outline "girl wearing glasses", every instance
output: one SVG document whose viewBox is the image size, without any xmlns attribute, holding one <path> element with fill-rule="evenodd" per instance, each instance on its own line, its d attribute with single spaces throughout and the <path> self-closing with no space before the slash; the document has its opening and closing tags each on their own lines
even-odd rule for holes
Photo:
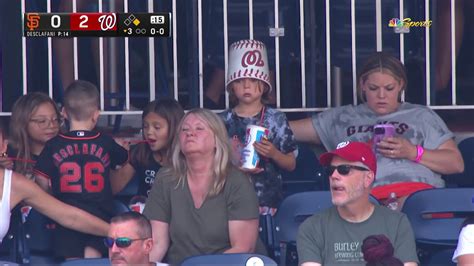
<svg viewBox="0 0 474 266">
<path fill-rule="evenodd" d="M 29 178 L 32 178 L 32 170 L 38 156 L 44 148 L 46 142 L 58 134 L 61 124 L 61 117 L 54 101 L 48 95 L 38 92 L 33 92 L 22 96 L 16 101 L 12 109 L 9 145 L 7 150 L 2 150 L 4 157 L 0 159 L 0 164 L 5 167 L 16 171 L 24 175 Z"/>
<path fill-rule="evenodd" d="M 373 145 L 377 153 L 377 162 L 379 166 L 372 194 L 380 200 L 385 200 L 393 191 L 399 199 L 400 209 L 405 197 L 418 190 L 436 187 L 444 187 L 444 182 L 440 175 L 445 174 L 461 173 L 464 169 L 464 163 L 461 155 L 453 138 L 453 134 L 447 127 L 443 120 L 433 111 L 425 106 L 402 102 L 402 95 L 407 86 L 407 79 L 405 67 L 398 59 L 384 52 L 377 52 L 369 57 L 358 75 L 358 94 L 362 103 L 356 106 L 350 105 L 332 108 L 326 111 L 316 114 L 309 118 L 289 122 L 297 141 L 307 141 L 325 145 L 326 150 L 333 150 L 339 142 L 348 141 L 372 142 L 374 126 L 380 124 L 392 124 L 395 129 L 395 135 L 391 137 L 385 137 L 379 142 Z"/>
</svg>

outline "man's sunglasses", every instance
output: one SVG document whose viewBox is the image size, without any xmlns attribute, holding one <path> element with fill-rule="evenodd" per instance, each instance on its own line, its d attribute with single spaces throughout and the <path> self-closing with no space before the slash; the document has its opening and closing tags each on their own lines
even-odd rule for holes
<svg viewBox="0 0 474 266">
<path fill-rule="evenodd" d="M 133 241 L 149 239 L 147 238 L 131 239 L 126 237 L 122 237 L 116 238 L 107 237 L 105 238 L 104 239 L 104 243 L 106 247 L 111 248 L 112 248 L 115 242 L 116 247 L 123 248 L 129 247 L 132 243 Z"/>
<path fill-rule="evenodd" d="M 337 170 L 339 174 L 344 176 L 349 174 L 352 168 L 353 169 L 361 171 L 371 171 L 368 169 L 360 166 L 343 164 L 343 165 L 334 166 L 332 165 L 326 167 L 326 172 L 328 176 L 331 176 L 334 172 L 337 168 Z"/>
</svg>

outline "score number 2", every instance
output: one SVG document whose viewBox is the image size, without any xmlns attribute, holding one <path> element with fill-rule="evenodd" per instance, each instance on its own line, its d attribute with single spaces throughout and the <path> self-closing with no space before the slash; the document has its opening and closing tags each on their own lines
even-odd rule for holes
<svg viewBox="0 0 474 266">
<path fill-rule="evenodd" d="M 89 162 L 84 165 L 83 172 L 79 164 L 72 162 L 66 162 L 60 165 L 60 191 L 66 193 L 82 193 L 82 188 L 84 187 L 86 191 L 90 193 L 99 192 L 103 191 L 104 185 L 104 179 L 103 175 L 104 171 L 104 166 L 99 162 Z M 81 179 L 83 176 L 83 185 L 79 183 Z"/>
<path fill-rule="evenodd" d="M 88 23 L 88 16 L 86 15 L 81 15 L 80 18 L 79 28 L 84 28 L 84 29 L 88 28 L 87 21 Z"/>
</svg>

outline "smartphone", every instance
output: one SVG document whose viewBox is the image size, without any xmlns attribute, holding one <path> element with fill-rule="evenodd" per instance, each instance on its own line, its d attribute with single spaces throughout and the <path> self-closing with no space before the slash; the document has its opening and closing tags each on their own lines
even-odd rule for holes
<svg viewBox="0 0 474 266">
<path fill-rule="evenodd" d="M 395 134 L 395 127 L 391 124 L 379 124 L 374 126 L 373 139 L 373 143 L 376 144 L 386 137 L 393 137 Z"/>
</svg>

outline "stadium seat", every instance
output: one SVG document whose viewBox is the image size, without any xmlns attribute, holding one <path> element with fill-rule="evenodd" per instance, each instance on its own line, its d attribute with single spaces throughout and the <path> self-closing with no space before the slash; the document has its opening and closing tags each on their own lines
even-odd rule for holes
<svg viewBox="0 0 474 266">
<path fill-rule="evenodd" d="M 296 167 L 292 172 L 282 171 L 283 189 L 284 197 L 301 192 L 323 190 L 327 190 L 329 189 L 327 176 L 324 171 L 324 168 L 320 165 L 316 155 L 309 145 L 305 144 L 298 144 L 298 155 L 296 158 Z"/>
<path fill-rule="evenodd" d="M 259 215 L 259 236 L 262 241 L 267 249 L 268 252 L 270 253 L 273 248 L 274 239 L 273 238 L 273 218 L 270 214 L 267 214 L 263 215 Z"/>
<path fill-rule="evenodd" d="M 20 206 L 16 206 L 11 212 L 9 230 L 4 237 L 2 242 L 0 245 L 0 260 L 5 261 L 10 261 L 19 263 L 23 263 L 26 255 L 25 252 L 25 239 L 24 228 L 21 215 Z"/>
<path fill-rule="evenodd" d="M 305 192 L 294 194 L 284 199 L 279 208 L 274 218 L 274 240 L 275 258 L 279 258 L 279 265 L 297 265 L 296 239 L 298 228 L 305 219 L 332 206 L 331 194 L 330 191 L 314 191 L 312 192 Z M 380 204 L 375 198 L 371 196 L 370 201 L 378 205 Z"/>
<path fill-rule="evenodd" d="M 107 258 L 85 258 L 83 259 L 75 259 L 67 260 L 61 263 L 60 265 L 63 266 L 78 266 L 87 265 L 102 266 L 106 266 L 111 265 L 109 259 Z"/>
<path fill-rule="evenodd" d="M 412 226 L 415 236 L 419 258 L 423 265 L 433 265 L 437 264 L 450 265 L 451 262 L 449 256 L 443 255 L 452 251 L 456 246 L 462 223 L 468 215 L 474 215 L 474 206 L 472 202 L 474 195 L 474 188 L 439 188 L 419 191 L 412 194 L 406 199 L 402 210 L 407 216 Z M 443 257 L 446 261 L 438 261 Z"/>
<path fill-rule="evenodd" d="M 122 213 L 129 212 L 130 210 L 128 206 L 121 201 L 117 199 L 114 199 L 114 209 L 115 215 L 117 215 Z"/>
<path fill-rule="evenodd" d="M 275 266 L 278 264 L 270 258 L 263 255 L 247 253 L 234 253 L 232 254 L 223 254 L 205 255 L 193 256 L 185 259 L 180 265 L 183 266 L 200 266 L 221 265 L 231 266 L 252 265 L 258 265 Z"/>
<path fill-rule="evenodd" d="M 329 191 L 315 191 L 313 192 L 304 192 L 291 195 L 282 202 L 274 218 L 274 243 L 273 247 L 275 251 L 275 259 L 279 258 L 279 265 L 297 265 L 296 238 L 298 229 L 303 221 L 314 214 L 332 206 L 331 196 Z"/>
<path fill-rule="evenodd" d="M 474 187 L 474 137 L 470 137 L 463 140 L 457 145 L 462 155 L 465 165 L 465 169 L 463 173 L 443 176 L 443 178 L 446 182 L 446 187 Z"/>
<path fill-rule="evenodd" d="M 0 260 L 0 265 L 3 266 L 18 266 L 19 264 L 13 262 Z"/>
<path fill-rule="evenodd" d="M 27 215 L 24 210 L 24 231 L 26 243 L 24 249 L 25 257 L 24 262 L 34 265 L 43 264 L 53 264 L 58 261 L 54 259 L 52 243 L 52 233 L 55 223 L 50 219 L 32 208 Z"/>
<path fill-rule="evenodd" d="M 442 266 L 456 266 L 456 263 L 452 262 L 452 258 L 455 250 L 455 248 L 443 248 L 433 253 L 432 254 L 432 255 L 425 259 L 422 260 L 424 261 L 420 264 L 423 266 L 427 265 L 428 266 L 433 266 L 437 265 Z"/>
</svg>

